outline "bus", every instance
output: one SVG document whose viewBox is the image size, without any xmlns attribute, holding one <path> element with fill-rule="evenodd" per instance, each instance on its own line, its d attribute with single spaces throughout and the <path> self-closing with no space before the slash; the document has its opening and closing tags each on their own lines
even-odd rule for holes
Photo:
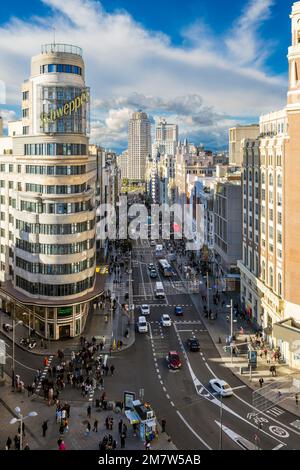
<svg viewBox="0 0 300 470">
<path fill-rule="evenodd" d="M 160 271 L 161 271 L 164 277 L 168 277 L 172 276 L 172 270 L 171 266 L 166 259 L 162 259 L 158 261 Z"/>
</svg>

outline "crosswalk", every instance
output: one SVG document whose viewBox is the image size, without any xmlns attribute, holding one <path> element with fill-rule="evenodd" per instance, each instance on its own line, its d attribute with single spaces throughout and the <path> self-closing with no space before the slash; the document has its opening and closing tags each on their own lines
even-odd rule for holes
<svg viewBox="0 0 300 470">
<path fill-rule="evenodd" d="M 172 304 L 154 303 L 149 303 L 150 307 L 167 307 L 171 308 L 180 307 L 187 307 L 185 308 L 193 307 L 193 305 L 191 304 Z M 136 307 L 140 307 L 140 306 L 145 304 L 145 302 L 143 303 L 136 303 L 135 305 Z"/>
<path fill-rule="evenodd" d="M 49 367 L 50 367 L 54 356 L 52 355 L 53 356 L 49 356 L 48 361 L 48 365 L 44 367 L 43 371 L 41 375 L 38 383 L 36 388 L 36 392 L 38 395 L 40 391 L 42 386 L 42 382 L 46 377 L 48 373 Z"/>
<path fill-rule="evenodd" d="M 285 411 L 277 407 L 274 407 L 266 411 L 268 414 L 276 417 L 281 415 L 285 413 Z"/>
</svg>

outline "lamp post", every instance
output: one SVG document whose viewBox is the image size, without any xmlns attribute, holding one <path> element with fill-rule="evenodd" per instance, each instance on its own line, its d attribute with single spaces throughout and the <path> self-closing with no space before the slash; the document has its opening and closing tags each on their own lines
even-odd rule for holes
<svg viewBox="0 0 300 470">
<path fill-rule="evenodd" d="M 231 304 L 226 306 L 230 308 L 230 341 L 232 344 L 233 340 L 233 299 L 231 299 L 230 303 Z M 231 351 L 231 364 L 233 361 L 233 349 L 231 345 L 230 349 Z"/>
<path fill-rule="evenodd" d="M 12 349 L 13 347 L 12 356 L 12 386 L 15 391 L 15 327 L 19 325 L 24 323 L 22 322 L 24 321 L 20 320 L 16 322 L 14 318 L 13 318 L 12 322 L 13 330 Z"/>
<path fill-rule="evenodd" d="M 31 334 L 30 319 L 30 313 L 28 312 L 23 312 L 23 314 L 21 314 L 25 317 L 28 316 L 28 336 L 30 339 Z"/>
<path fill-rule="evenodd" d="M 18 416 L 18 418 L 15 418 L 15 417 L 10 420 L 10 424 L 14 424 L 18 422 L 20 422 L 20 450 L 23 450 L 23 421 L 29 417 L 34 417 L 38 415 L 38 413 L 34 411 L 28 413 L 28 415 L 24 416 L 22 415 L 20 407 L 16 406 L 15 411 Z"/>
</svg>

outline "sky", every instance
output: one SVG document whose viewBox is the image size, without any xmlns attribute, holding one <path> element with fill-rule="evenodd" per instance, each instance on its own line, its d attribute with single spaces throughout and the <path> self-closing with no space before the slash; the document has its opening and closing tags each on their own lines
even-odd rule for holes
<svg viewBox="0 0 300 470">
<path fill-rule="evenodd" d="M 121 151 L 127 147 L 127 123 L 133 111 L 141 109 L 148 113 L 154 126 L 159 117 L 166 117 L 169 122 L 178 123 L 180 137 L 196 144 L 202 143 L 208 148 L 215 150 L 228 148 L 228 128 L 234 125 L 257 122 L 260 114 L 281 108 L 285 105 L 287 86 L 287 49 L 290 44 L 290 12 L 293 1 L 287 0 L 173 0 L 35 0 L 25 1 L 0 2 L 0 111 L 5 121 L 20 117 L 21 83 L 29 77 L 30 57 L 39 53 L 41 44 L 52 42 L 54 26 L 56 42 L 78 45 L 83 48 L 86 71 L 86 84 L 91 87 L 91 141 L 112 150 Z"/>
</svg>

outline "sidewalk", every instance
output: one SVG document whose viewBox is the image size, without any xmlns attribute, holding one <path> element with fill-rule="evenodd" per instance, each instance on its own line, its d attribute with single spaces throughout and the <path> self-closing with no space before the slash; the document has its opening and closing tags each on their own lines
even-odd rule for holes
<svg viewBox="0 0 300 470">
<path fill-rule="evenodd" d="M 24 446 L 28 443 L 31 450 L 58 450 L 57 440 L 60 438 L 64 440 L 67 450 L 99 450 L 99 444 L 105 435 L 111 434 L 118 444 L 116 450 L 120 450 L 120 437 L 118 431 L 118 423 L 121 418 L 127 426 L 127 436 L 124 450 L 144 450 L 144 444 L 139 437 L 134 437 L 132 427 L 123 413 L 116 413 L 113 411 L 98 411 L 93 405 L 90 419 L 87 418 L 87 410 L 88 402 L 82 403 L 67 401 L 70 405 L 69 431 L 61 436 L 59 433 L 59 425 L 56 421 L 55 414 L 55 406 L 49 406 L 40 400 L 33 400 L 24 394 L 16 393 L 12 393 L 10 385 L 4 385 L 0 390 L 0 413 L 1 417 L 0 438 L 0 450 L 4 450 L 6 441 L 9 435 L 13 441 L 14 437 L 18 432 L 18 423 L 11 425 L 9 424 L 12 417 L 16 417 L 15 410 L 15 406 L 20 406 L 23 416 L 27 416 L 29 412 L 36 411 L 39 415 L 25 419 L 25 436 L 23 439 Z M 151 443 L 151 450 L 176 450 L 175 446 L 172 442 L 168 442 L 168 435 L 160 432 L 160 427 L 158 426 L 160 436 Z M 88 437 L 85 432 L 87 423 L 89 420 L 93 430 L 94 421 L 98 419 L 98 432 L 91 432 Z M 105 420 L 107 416 L 113 417 L 114 423 L 112 431 L 108 431 L 105 426 Z M 47 420 L 48 428 L 45 438 L 42 435 L 42 423 Z M 14 448 L 14 441 L 12 445 L 12 451 Z M 10 383 L 9 378 L 6 383 Z"/>
<path fill-rule="evenodd" d="M 213 313 L 217 312 L 217 318 L 213 320 L 205 317 L 203 309 L 202 294 L 190 294 L 192 300 L 195 307 L 200 314 L 202 321 L 209 333 L 220 355 L 220 358 L 226 367 L 231 369 L 234 374 L 254 391 L 259 389 L 259 379 L 262 377 L 264 381 L 264 387 L 273 383 L 277 383 L 280 387 L 280 382 L 285 383 L 289 380 L 295 379 L 300 380 L 300 371 L 290 368 L 287 364 L 269 363 L 265 357 L 260 358 L 260 351 L 257 351 L 257 368 L 250 373 L 249 369 L 245 372 L 248 367 L 248 360 L 245 354 L 233 358 L 232 364 L 230 352 L 225 352 L 226 340 L 230 334 L 230 322 L 226 320 L 229 314 L 230 317 L 230 309 L 225 306 L 229 304 L 232 297 L 234 303 L 239 301 L 239 296 L 237 292 L 220 294 L 222 300 L 226 301 L 223 310 L 220 305 L 214 305 L 212 299 L 212 290 L 210 290 L 210 308 Z M 234 318 L 234 334 L 236 338 L 236 346 L 247 341 L 250 336 L 254 336 L 257 330 L 252 324 L 238 316 Z M 300 417 L 300 405 L 296 405 L 294 394 L 282 401 L 276 402 L 281 407 Z M 269 370 L 271 365 L 276 365 L 276 377 L 273 377 Z M 201 276 L 200 277 L 203 283 L 203 294 L 206 294 L 206 278 Z M 184 280 L 184 274 L 177 268 L 178 275 Z M 187 261 L 181 258 L 180 264 L 187 265 Z M 213 286 L 213 279 L 210 279 L 210 285 Z M 243 334 L 240 333 L 241 327 L 243 328 Z"/>
<path fill-rule="evenodd" d="M 118 308 L 113 314 L 113 322 L 111 322 L 111 311 L 107 302 L 105 309 L 97 309 L 88 315 L 84 331 L 81 336 L 85 336 L 89 339 L 94 336 L 99 339 L 105 336 L 105 345 L 103 352 L 108 353 L 113 340 L 121 340 L 123 344 L 121 350 L 129 348 L 135 342 L 135 332 L 133 324 L 129 325 L 127 316 L 121 313 L 120 303 L 124 303 L 124 295 L 126 288 L 126 276 L 124 273 L 122 284 L 113 284 L 114 275 L 107 276 L 105 288 L 107 291 L 109 289 L 118 299 Z M 15 329 L 15 340 L 17 345 L 23 349 L 37 355 L 45 356 L 50 355 L 55 355 L 59 349 L 64 351 L 67 354 L 74 350 L 80 349 L 80 337 L 66 339 L 54 341 L 49 341 L 42 339 L 36 332 L 35 337 L 37 344 L 35 348 L 31 350 L 20 344 L 21 338 L 27 338 L 29 334 L 28 327 L 23 324 L 19 324 Z M 0 321 L 1 331 L 4 335 L 12 340 L 12 331 L 7 332 L 3 330 L 3 324 L 7 323 L 11 325 L 12 321 L 10 316 L 2 311 Z M 127 338 L 124 336 L 127 329 L 129 334 Z M 108 322 L 105 321 L 105 315 L 108 315 Z M 118 351 L 110 351 L 114 353 Z"/>
</svg>

